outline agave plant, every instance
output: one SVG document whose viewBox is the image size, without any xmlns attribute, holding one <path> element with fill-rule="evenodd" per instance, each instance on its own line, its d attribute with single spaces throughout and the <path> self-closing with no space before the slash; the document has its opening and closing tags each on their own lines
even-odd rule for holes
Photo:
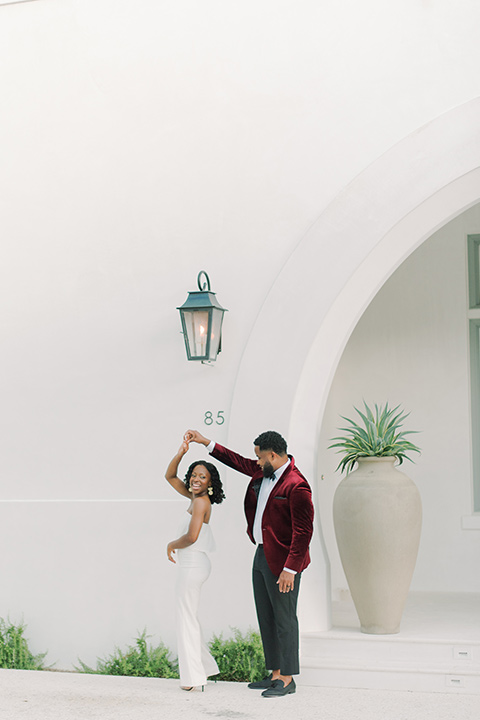
<svg viewBox="0 0 480 720">
<path fill-rule="evenodd" d="M 351 419 L 341 416 L 345 420 L 350 423 L 350 427 L 338 428 L 348 435 L 331 439 L 335 442 L 328 448 L 338 448 L 337 452 L 345 454 L 336 469 L 349 474 L 359 457 L 384 456 L 394 456 L 398 458 L 400 464 L 406 459 L 411 461 L 406 452 L 420 452 L 419 448 L 405 437 L 418 431 L 400 431 L 404 420 L 409 414 L 399 410 L 400 405 L 390 410 L 387 402 L 384 407 L 375 404 L 375 412 L 373 412 L 364 401 L 365 412 L 355 409 L 363 422 L 363 426 Z"/>
</svg>

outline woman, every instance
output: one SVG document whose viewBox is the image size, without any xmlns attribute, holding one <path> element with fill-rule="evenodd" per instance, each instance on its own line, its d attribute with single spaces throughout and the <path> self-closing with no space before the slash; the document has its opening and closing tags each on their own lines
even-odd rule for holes
<svg viewBox="0 0 480 720">
<path fill-rule="evenodd" d="M 203 691 L 208 676 L 214 675 L 219 672 L 216 662 L 211 655 L 205 642 L 197 615 L 201 589 L 203 584 L 209 576 L 211 567 L 208 553 L 216 549 L 210 525 L 209 525 L 213 503 L 220 503 L 225 498 L 219 474 L 215 466 L 208 462 L 198 461 L 189 466 L 184 482 L 177 475 L 178 467 L 183 456 L 187 453 L 190 445 L 185 440 L 169 464 L 165 474 L 166 479 L 177 492 L 191 500 L 180 536 L 167 544 L 167 555 L 169 560 L 175 564 L 174 554 L 176 554 L 178 565 L 176 588 L 177 643 L 181 688 L 190 692 L 201 685 Z"/>
</svg>

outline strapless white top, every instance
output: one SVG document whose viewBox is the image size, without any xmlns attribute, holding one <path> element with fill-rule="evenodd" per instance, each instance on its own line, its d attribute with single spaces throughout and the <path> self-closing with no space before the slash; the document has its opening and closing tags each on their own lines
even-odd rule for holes
<svg viewBox="0 0 480 720">
<path fill-rule="evenodd" d="M 208 553 L 216 551 L 216 546 L 210 524 L 202 523 L 199 535 L 195 543 L 183 549 L 187 551 L 192 550 Z M 182 535 L 186 533 L 191 520 L 191 515 L 187 512 L 188 518 L 187 516 L 182 524 L 179 535 Z"/>
</svg>

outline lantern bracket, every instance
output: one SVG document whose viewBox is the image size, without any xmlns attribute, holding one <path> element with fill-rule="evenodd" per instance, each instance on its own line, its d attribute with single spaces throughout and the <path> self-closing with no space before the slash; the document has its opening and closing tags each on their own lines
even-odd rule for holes
<svg viewBox="0 0 480 720">
<path fill-rule="evenodd" d="M 200 291 L 205 291 L 210 292 L 211 290 L 210 280 L 208 275 L 204 270 L 200 271 L 197 277 L 197 284 Z M 202 274 L 205 278 L 206 282 L 202 284 L 201 280 Z"/>
</svg>

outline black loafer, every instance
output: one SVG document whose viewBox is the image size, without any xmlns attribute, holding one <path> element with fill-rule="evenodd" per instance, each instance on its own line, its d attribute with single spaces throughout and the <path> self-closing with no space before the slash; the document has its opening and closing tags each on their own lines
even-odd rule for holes
<svg viewBox="0 0 480 720">
<path fill-rule="evenodd" d="M 247 688 L 254 689 L 263 689 L 270 688 L 272 685 L 272 672 L 270 675 L 261 680 L 249 683 Z"/>
<path fill-rule="evenodd" d="M 293 679 L 288 685 L 284 685 L 283 681 L 278 679 L 273 681 L 270 687 L 261 693 L 263 697 L 278 697 L 286 695 L 296 693 L 296 687 L 295 683 Z"/>
</svg>

